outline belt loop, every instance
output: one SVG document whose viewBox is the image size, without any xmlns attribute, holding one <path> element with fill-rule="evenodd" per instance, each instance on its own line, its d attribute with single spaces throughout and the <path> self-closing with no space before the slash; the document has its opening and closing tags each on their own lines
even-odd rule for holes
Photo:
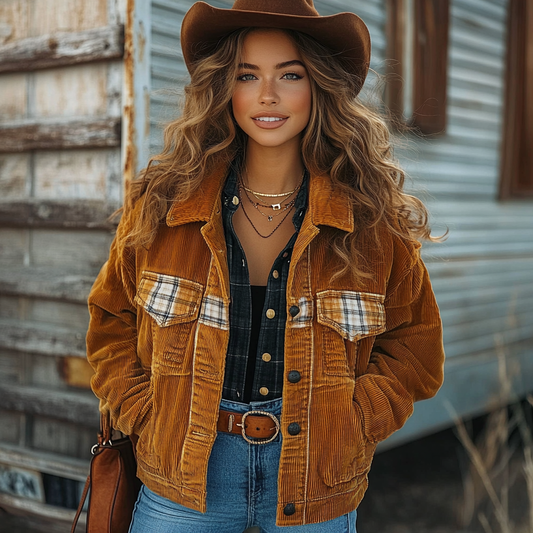
<svg viewBox="0 0 533 533">
<path fill-rule="evenodd" d="M 235 416 L 234 414 L 230 414 L 228 418 L 228 432 L 232 432 L 234 422 L 235 418 Z"/>
</svg>

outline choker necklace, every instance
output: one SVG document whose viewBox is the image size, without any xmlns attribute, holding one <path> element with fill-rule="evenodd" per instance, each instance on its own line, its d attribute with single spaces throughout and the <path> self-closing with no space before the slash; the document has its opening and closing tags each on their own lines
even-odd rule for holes
<svg viewBox="0 0 533 533">
<path fill-rule="evenodd" d="M 305 168 L 300 183 L 296 188 L 291 191 L 277 194 L 262 193 L 258 192 L 246 187 L 242 181 L 241 182 L 243 189 L 257 197 L 262 197 L 275 198 L 287 196 L 287 197 L 295 193 L 302 185 L 305 174 Z M 279 205 L 278 203 L 274 205 Z"/>
</svg>

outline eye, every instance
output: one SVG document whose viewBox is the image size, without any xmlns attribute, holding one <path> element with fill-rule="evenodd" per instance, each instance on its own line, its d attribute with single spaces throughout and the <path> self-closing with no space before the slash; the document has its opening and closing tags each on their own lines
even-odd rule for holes
<svg viewBox="0 0 533 533">
<path fill-rule="evenodd" d="M 237 77 L 237 81 L 251 81 L 254 79 L 256 79 L 255 75 L 250 73 L 245 73 L 247 74 L 242 74 Z"/>
<path fill-rule="evenodd" d="M 294 72 L 288 72 L 283 75 L 282 78 L 289 80 L 298 80 L 303 78 L 304 77 Z"/>
</svg>

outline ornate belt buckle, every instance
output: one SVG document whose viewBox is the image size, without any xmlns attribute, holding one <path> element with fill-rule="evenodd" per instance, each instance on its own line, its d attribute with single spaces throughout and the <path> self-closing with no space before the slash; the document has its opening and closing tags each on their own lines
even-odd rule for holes
<svg viewBox="0 0 533 533">
<path fill-rule="evenodd" d="M 280 424 L 276 416 L 270 413 L 264 411 L 258 410 L 253 410 L 247 412 L 243 414 L 242 419 L 242 423 L 237 425 L 241 427 L 242 436 L 246 442 L 250 443 L 248 444 L 259 445 L 266 444 L 271 442 L 278 436 L 280 429 Z M 268 439 L 262 440 L 253 440 L 246 435 L 245 421 L 248 416 L 254 414 L 263 415 L 268 417 L 274 422 L 276 431 L 274 435 Z"/>
</svg>

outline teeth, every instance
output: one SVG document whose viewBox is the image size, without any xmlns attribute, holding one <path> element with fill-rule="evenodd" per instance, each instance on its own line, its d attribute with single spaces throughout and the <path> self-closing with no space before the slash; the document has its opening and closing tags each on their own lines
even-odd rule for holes
<svg viewBox="0 0 533 533">
<path fill-rule="evenodd" d="M 259 117 L 254 119 L 255 120 L 267 122 L 272 122 L 284 120 L 283 118 L 275 117 Z"/>
</svg>

